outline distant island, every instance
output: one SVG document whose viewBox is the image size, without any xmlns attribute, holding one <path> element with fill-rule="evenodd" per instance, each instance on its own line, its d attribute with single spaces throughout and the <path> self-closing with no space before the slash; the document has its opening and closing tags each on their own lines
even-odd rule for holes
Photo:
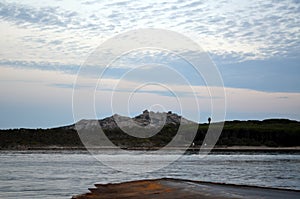
<svg viewBox="0 0 300 199">
<path fill-rule="evenodd" d="M 76 123 L 76 125 L 85 125 L 93 121 L 98 121 L 106 136 L 116 145 L 125 149 L 156 149 L 166 146 L 175 136 L 180 125 L 182 125 L 186 136 L 190 135 L 190 127 L 194 125 L 198 125 L 198 130 L 193 142 L 191 148 L 195 148 L 201 146 L 208 129 L 209 123 L 200 124 L 190 121 L 170 111 L 166 113 L 156 113 L 145 110 L 142 114 L 132 118 L 116 115 L 99 120 L 82 120 Z M 217 143 L 216 147 L 223 148 L 235 146 L 262 147 L 300 147 L 300 122 L 287 119 L 267 119 L 262 121 L 255 120 L 241 121 L 226 121 L 220 137 Z M 42 149 L 85 149 L 75 128 L 75 124 L 72 125 L 46 129 L 27 129 L 23 128 L 17 129 L 0 130 L 0 150 L 19 150 Z M 138 138 L 124 133 L 118 125 L 121 124 L 126 125 L 130 119 L 142 127 L 160 125 L 161 121 L 165 121 L 163 126 L 158 133 L 151 137 L 145 138 Z M 132 127 L 128 126 L 128 128 L 135 129 Z M 114 121 L 117 119 L 119 122 Z"/>
</svg>

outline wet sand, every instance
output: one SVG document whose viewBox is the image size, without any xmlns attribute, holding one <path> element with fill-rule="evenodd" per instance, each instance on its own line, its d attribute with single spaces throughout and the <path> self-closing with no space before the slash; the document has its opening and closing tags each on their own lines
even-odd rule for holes
<svg viewBox="0 0 300 199">
<path fill-rule="evenodd" d="M 249 186 L 233 185 L 214 183 L 185 180 L 162 178 L 163 179 L 148 180 L 144 180 L 120 183 L 118 184 L 96 184 L 94 188 L 89 188 L 90 192 L 88 193 L 72 197 L 72 199 L 110 199 L 114 198 L 125 199 L 135 199 L 139 198 L 148 199 L 152 199 L 156 198 L 161 199 L 193 199 L 198 198 L 209 199 L 213 199 L 217 198 L 221 199 L 234 198 L 254 198 L 277 199 L 288 198 L 293 199 L 300 198 L 300 191 L 297 191 L 281 189 L 265 188 Z"/>
</svg>

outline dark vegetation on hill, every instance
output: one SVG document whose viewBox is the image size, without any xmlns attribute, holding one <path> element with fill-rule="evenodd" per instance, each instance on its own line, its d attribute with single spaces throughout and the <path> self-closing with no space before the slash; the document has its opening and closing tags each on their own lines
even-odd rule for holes
<svg viewBox="0 0 300 199">
<path fill-rule="evenodd" d="M 225 123 L 222 133 L 217 143 L 217 146 L 258 146 L 281 147 L 285 147 L 300 146 L 300 122 L 284 119 L 270 119 L 262 121 L 229 121 Z M 83 146 L 76 130 L 74 130 L 74 125 L 69 126 L 49 129 L 20 129 L 0 130 L 0 149 L 25 149 L 39 147 L 83 147 Z M 119 127 L 105 128 L 104 131 L 107 137 L 115 144 L 123 148 L 140 147 L 148 148 L 155 147 L 162 147 L 168 144 L 176 134 L 179 124 L 175 122 L 177 120 L 170 120 L 161 130 L 159 133 L 149 138 L 136 138 L 124 133 Z M 208 124 L 199 124 L 197 134 L 194 140 L 195 145 L 201 145 L 204 138 L 207 132 Z M 186 139 L 190 134 L 190 127 L 196 124 L 185 123 L 183 127 L 186 137 L 182 137 L 182 139 Z M 106 120 L 107 119 L 99 120 L 99 122 Z"/>
<path fill-rule="evenodd" d="M 232 146 L 260 146 L 279 147 L 283 147 L 300 146 L 300 122 L 290 120 L 286 119 L 269 119 L 261 121 L 252 120 L 246 121 L 226 121 L 222 133 L 219 140 L 218 139 L 217 145 Z M 200 144 L 207 130 L 207 125 L 204 124 L 200 124 L 196 138 L 196 143 Z"/>
</svg>

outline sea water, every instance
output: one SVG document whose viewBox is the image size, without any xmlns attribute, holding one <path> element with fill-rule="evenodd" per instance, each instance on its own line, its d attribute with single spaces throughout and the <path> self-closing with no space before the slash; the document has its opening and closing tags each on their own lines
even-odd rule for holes
<svg viewBox="0 0 300 199">
<path fill-rule="evenodd" d="M 216 182 L 245 185 L 252 185 L 266 187 L 271 187 L 300 190 L 300 153 L 213 153 L 201 159 L 198 155 L 183 155 L 178 160 L 163 168 L 152 172 L 132 174 L 115 170 L 101 162 L 87 151 L 0 151 L 0 198 L 62 198 L 70 198 L 74 195 L 80 194 L 88 192 L 88 188 L 94 187 L 94 183 L 112 183 L 143 179 L 149 179 L 166 177 L 173 178 L 186 179 L 211 182 Z M 104 159 L 113 155 L 117 161 L 112 163 L 121 165 L 129 160 L 131 155 L 116 155 L 104 151 L 97 154 L 100 159 Z M 174 154 L 167 154 L 163 156 L 155 157 L 152 155 L 146 155 L 145 159 L 160 161 L 164 161 Z M 150 161 L 145 165 L 138 165 L 150 167 L 154 162 Z"/>
</svg>

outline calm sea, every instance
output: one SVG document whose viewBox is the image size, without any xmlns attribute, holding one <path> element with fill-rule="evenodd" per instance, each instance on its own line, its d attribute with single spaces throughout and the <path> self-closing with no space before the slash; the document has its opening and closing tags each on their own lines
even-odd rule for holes
<svg viewBox="0 0 300 199">
<path fill-rule="evenodd" d="M 0 151 L 0 198 L 26 198 L 30 199 L 37 198 L 72 198 L 70 196 L 88 192 L 87 188 L 92 187 L 94 183 L 101 183 L 120 182 L 148 178 L 156 178 L 167 177 L 188 179 L 204 181 L 237 184 L 294 189 L 300 190 L 300 154 L 274 153 L 234 153 L 212 154 L 200 160 L 197 155 L 185 155 L 170 165 L 164 168 L 154 172 L 138 174 L 133 174 L 116 171 L 106 166 L 101 163 L 86 151 Z M 122 161 L 132 157 L 124 155 L 119 155 L 117 164 L 122 164 Z M 165 157 L 156 158 L 157 161 L 166 159 L 168 155 Z M 108 156 L 105 152 L 99 155 Z M 155 158 L 149 155 L 144 158 Z"/>
</svg>

